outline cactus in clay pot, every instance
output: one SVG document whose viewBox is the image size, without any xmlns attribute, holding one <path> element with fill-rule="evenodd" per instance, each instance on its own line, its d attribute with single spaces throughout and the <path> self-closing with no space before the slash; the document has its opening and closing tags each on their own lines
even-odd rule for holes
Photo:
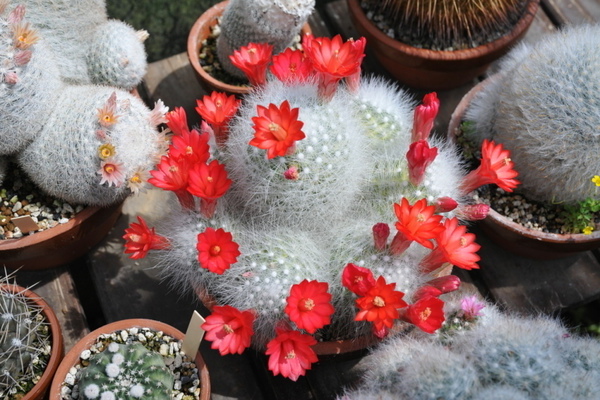
<svg viewBox="0 0 600 400">
<path fill-rule="evenodd" d="M 147 172 L 164 149 L 163 135 L 157 129 L 166 111 L 162 102 L 158 102 L 154 110 L 149 110 L 140 99 L 118 88 L 92 85 L 72 85 L 61 81 L 53 56 L 45 42 L 25 18 L 25 8 L 18 6 L 8 12 L 3 8 L 0 17 L 0 39 L 4 48 L 0 54 L 6 61 L 3 65 L 0 107 L 2 122 L 0 129 L 0 153 L 12 156 L 40 189 L 53 196 L 70 202 L 89 205 L 108 205 L 124 199 L 128 194 L 139 191 L 145 183 Z"/>
<path fill-rule="evenodd" d="M 547 203 L 562 203 L 573 204 L 581 202 L 588 198 L 600 199 L 600 193 L 591 181 L 600 169 L 597 163 L 599 147 L 600 103 L 600 56 L 600 26 L 582 26 L 571 28 L 549 35 L 534 46 L 523 45 L 511 52 L 503 62 L 498 72 L 474 98 L 466 113 L 465 121 L 469 121 L 473 129 L 468 138 L 479 144 L 485 137 L 504 144 L 512 153 L 512 159 L 521 173 L 520 178 L 522 184 L 519 191 L 529 199 Z"/>
<path fill-rule="evenodd" d="M 230 58 L 234 51 L 251 43 L 268 43 L 272 45 L 274 54 L 279 53 L 292 44 L 293 40 L 299 33 L 315 6 L 315 0 L 295 0 L 291 1 L 271 0 L 231 0 L 223 13 L 220 23 L 220 34 L 217 40 L 217 56 L 222 66 L 229 74 L 242 78 L 246 78 L 242 71 L 231 63 Z"/>
<path fill-rule="evenodd" d="M 503 312 L 471 295 L 463 294 L 459 296 L 451 294 L 445 305 L 448 317 L 438 335 L 426 337 L 416 331 L 389 340 L 366 357 L 360 368 L 365 371 L 359 387 L 348 389 L 338 400 L 350 400 L 381 396 L 395 398 L 497 399 L 571 398 L 576 399 L 593 398 L 600 387 L 598 370 L 594 370 L 600 361 L 600 343 L 595 339 L 570 334 L 560 322 L 549 317 L 539 316 L 521 316 Z"/>
<path fill-rule="evenodd" d="M 105 0 L 90 0 L 80 1 L 58 0 L 51 3 L 41 0 L 24 0 L 19 2 L 24 5 L 27 11 L 28 18 L 44 38 L 49 49 L 54 55 L 62 79 L 72 84 L 98 84 L 119 87 L 130 91 L 139 84 L 145 74 L 147 65 L 143 42 L 147 37 L 147 32 L 134 30 L 131 26 L 121 21 L 108 19 Z"/>
<path fill-rule="evenodd" d="M 35 383 L 35 379 L 39 379 L 50 357 L 51 345 L 49 326 L 42 313 L 42 307 L 34 304 L 21 292 L 17 292 L 7 289 L 5 285 L 14 284 L 11 279 L 12 275 L 4 275 L 0 280 L 0 396 L 4 399 L 12 399 L 20 393 L 27 393 Z"/>
<path fill-rule="evenodd" d="M 79 396 L 83 399 L 114 399 L 133 400 L 137 399 L 166 400 L 171 399 L 171 392 L 174 381 L 173 375 L 165 363 L 162 356 L 145 348 L 141 343 L 119 344 L 114 342 L 109 344 L 105 350 L 92 356 L 89 360 L 89 364 L 82 370 L 79 382 Z"/>
<path fill-rule="evenodd" d="M 468 204 L 462 185 L 484 183 L 477 172 L 466 174 L 454 148 L 428 137 L 440 104 L 434 92 L 419 105 L 395 86 L 376 79 L 359 79 L 364 39 L 343 42 L 338 35 L 332 39 L 305 37 L 306 59 L 300 50 L 287 50 L 272 59 L 273 78 L 260 77 L 264 84 L 250 92 L 239 105 L 234 96 L 215 93 L 198 100 L 198 111 L 205 120 L 200 130 L 189 130 L 182 108 L 167 113 L 168 125 L 175 134 L 167 156 L 162 158 L 149 183 L 175 193 L 180 204 L 154 230 L 141 219 L 125 231 L 126 253 L 137 259 L 156 249 L 157 265 L 179 290 L 193 290 L 211 295 L 216 304 L 205 325 L 208 340 L 223 354 L 242 352 L 251 343 L 270 356 L 269 369 L 295 381 L 316 358 L 310 346 L 319 341 L 350 339 L 363 335 L 387 336 L 392 330 L 414 325 L 431 334 L 439 327 L 443 318 L 441 296 L 458 288 L 459 278 L 449 274 L 449 264 L 468 269 L 477 268 L 477 244 L 458 219 L 473 219 L 472 204 Z M 508 188 L 516 184 L 510 164 L 502 164 L 508 174 L 493 181 Z M 331 54 L 343 54 L 340 70 L 326 70 Z M 378 316 L 373 307 L 389 310 L 390 318 Z M 494 165 L 486 152 L 483 165 Z M 295 347 L 292 354 L 281 353 L 288 346 Z M 303 60 L 311 66 L 296 64 L 291 60 Z M 223 341 L 222 331 L 233 336 Z M 291 367 L 284 367 L 287 354 Z"/>
</svg>

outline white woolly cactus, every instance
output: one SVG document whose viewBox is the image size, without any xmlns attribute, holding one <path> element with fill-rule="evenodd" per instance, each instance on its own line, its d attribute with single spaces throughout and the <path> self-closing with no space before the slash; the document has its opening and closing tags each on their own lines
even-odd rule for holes
<svg viewBox="0 0 600 400">
<path fill-rule="evenodd" d="M 433 92 L 414 110 L 414 101 L 394 86 L 375 79 L 358 79 L 365 39 L 343 42 L 338 35 L 332 39 L 307 37 L 304 44 L 308 58 L 298 50 L 288 50 L 273 58 L 270 80 L 254 74 L 262 84 L 245 96 L 240 107 L 235 97 L 216 92 L 199 100 L 197 110 L 206 121 L 198 132 L 188 128 L 184 111 L 177 109 L 167 115 L 167 125 L 175 133 L 167 156 L 163 157 L 149 182 L 176 194 L 183 211 L 178 207 L 156 232 L 141 219 L 125 231 L 125 252 L 138 259 L 157 249 L 161 271 L 178 289 L 192 289 L 212 295 L 213 314 L 206 319 L 207 337 L 222 354 L 238 353 L 251 344 L 267 351 L 271 371 L 296 380 L 317 357 L 309 346 L 321 341 L 352 339 L 362 335 L 383 338 L 394 329 L 402 330 L 412 323 L 431 335 L 440 327 L 444 317 L 442 295 L 457 289 L 461 280 L 449 275 L 451 264 L 465 269 L 477 268 L 479 246 L 453 214 L 467 216 L 462 184 L 479 182 L 477 172 L 466 175 L 451 145 L 431 146 L 428 137 L 440 104 Z M 347 84 L 339 84 L 340 78 L 318 62 L 344 70 Z M 336 53 L 344 59 L 327 62 Z"/>
<path fill-rule="evenodd" d="M 220 34 L 217 40 L 217 56 L 223 67 L 230 74 L 243 78 L 246 76 L 230 62 L 229 56 L 236 50 L 251 43 L 268 43 L 274 46 L 273 50 L 274 54 L 281 52 L 292 43 L 295 36 L 299 35 L 301 29 L 315 7 L 315 0 L 295 0 L 291 1 L 277 0 L 231 0 L 223 13 L 220 23 Z"/>
<path fill-rule="evenodd" d="M 78 1 L 62 0 L 55 0 L 50 3 L 43 0 L 18 0 L 26 7 L 29 20 L 34 24 L 46 40 L 59 68 L 61 78 L 70 83 L 79 84 L 98 84 L 119 87 L 129 90 L 137 86 L 145 75 L 147 64 L 143 42 L 147 36 L 146 31 L 137 31 L 122 21 L 108 20 L 105 1 L 101 0 L 82 0 Z"/>
<path fill-rule="evenodd" d="M 466 115 L 466 121 L 472 121 L 475 131 L 473 139 L 480 141 L 485 138 L 490 138 L 502 143 L 512 152 L 512 159 L 520 173 L 521 186 L 519 190 L 530 199 L 546 202 L 558 202 L 575 203 L 590 197 L 598 199 L 599 193 L 590 181 L 600 170 L 597 157 L 600 147 L 600 94 L 600 25 L 572 27 L 548 36 L 532 47 L 522 46 L 510 53 L 496 76 L 474 99 Z"/>
</svg>

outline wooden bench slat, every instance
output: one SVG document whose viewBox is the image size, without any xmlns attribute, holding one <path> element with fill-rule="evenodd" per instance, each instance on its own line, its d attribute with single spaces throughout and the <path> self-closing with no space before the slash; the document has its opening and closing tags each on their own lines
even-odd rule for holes
<svg viewBox="0 0 600 400">
<path fill-rule="evenodd" d="M 596 2 L 589 0 L 586 1 L 587 5 L 585 7 L 580 0 L 542 0 L 542 5 L 545 11 L 549 14 L 550 18 L 556 22 L 560 26 L 587 23 L 592 23 L 596 21 L 587 9 L 589 7 L 593 9 L 596 7 L 590 7 L 594 3 L 598 4 L 597 0 Z M 599 18 L 597 14 L 595 18 Z"/>
</svg>

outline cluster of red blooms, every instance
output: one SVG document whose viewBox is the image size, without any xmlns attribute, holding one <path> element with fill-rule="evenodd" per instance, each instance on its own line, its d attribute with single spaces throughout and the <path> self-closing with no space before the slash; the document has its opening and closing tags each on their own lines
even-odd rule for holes
<svg viewBox="0 0 600 400">
<path fill-rule="evenodd" d="M 162 157 L 149 182 L 160 188 L 173 191 L 184 208 L 197 209 L 196 197 L 200 199 L 198 210 L 209 219 L 214 211 L 217 199 L 226 192 L 231 184 L 224 166 L 215 160 L 209 162 L 211 137 L 215 134 L 217 145 L 226 141 L 228 123 L 239 107 L 239 99 L 219 93 L 213 93 L 199 101 L 196 109 L 205 120 L 200 131 L 188 129 L 185 112 L 180 108 L 167 114 L 167 124 L 174 135 L 167 155 Z M 265 83 L 267 67 L 282 82 L 302 82 L 312 77 L 318 82 L 320 94 L 325 98 L 333 97 L 338 81 L 345 78 L 351 90 L 358 87 L 361 61 L 364 54 L 365 39 L 343 42 L 339 36 L 330 39 L 307 36 L 303 40 L 304 52 L 290 49 L 271 57 L 271 46 L 252 43 L 236 52 L 231 60 L 247 74 L 253 86 Z M 421 263 L 420 268 L 424 275 L 450 264 L 467 269 L 478 268 L 477 246 L 472 235 L 454 217 L 445 219 L 436 213 L 451 211 L 457 207 L 457 202 L 449 198 L 441 198 L 432 206 L 423 198 L 412 205 L 404 198 L 394 208 L 397 218 L 395 225 L 397 232 L 389 245 L 390 227 L 383 222 L 373 226 L 374 246 L 397 256 L 407 249 L 413 241 L 433 250 Z M 460 281 L 456 276 L 448 275 L 430 280 L 412 295 L 412 304 L 407 303 L 402 292 L 395 290 L 396 283 L 387 283 L 383 275 L 375 279 L 371 270 L 349 263 L 343 271 L 342 284 L 356 295 L 356 321 L 369 321 L 376 336 L 385 338 L 397 319 L 408 322 L 429 333 L 435 332 L 444 322 L 443 302 L 439 295 L 458 289 Z M 276 336 L 267 344 L 268 366 L 272 372 L 296 381 L 318 359 L 312 347 L 317 342 L 312 334 L 329 324 L 334 311 L 327 282 L 305 280 L 292 286 L 284 310 L 289 320 L 282 321 L 276 329 Z M 293 110 L 285 100 L 281 105 L 257 106 L 257 116 L 253 118 L 255 134 L 249 144 L 265 150 L 268 159 L 293 152 L 295 142 L 304 138 L 297 108 Z M 221 354 L 242 353 L 251 343 L 255 312 L 224 305 L 215 306 L 203 325 L 207 338 Z M 411 181 L 415 186 L 421 183 L 426 169 L 437 156 L 437 148 L 430 148 L 427 140 L 439 108 L 439 102 L 435 93 L 430 93 L 416 110 L 411 146 L 407 154 Z M 466 176 L 462 188 L 465 193 L 485 184 L 494 183 L 509 191 L 518 184 L 509 153 L 500 146 L 488 141 L 483 144 L 481 166 Z M 201 267 L 222 275 L 237 259 L 240 253 L 231 233 L 210 227 L 198 235 L 198 260 Z M 151 250 L 166 249 L 169 241 L 147 226 L 140 217 L 125 232 L 125 253 L 132 253 L 131 258 L 142 258 Z M 475 216 L 474 210 L 463 209 L 459 214 Z M 294 179 L 294 171 L 286 171 L 286 178 Z"/>
</svg>

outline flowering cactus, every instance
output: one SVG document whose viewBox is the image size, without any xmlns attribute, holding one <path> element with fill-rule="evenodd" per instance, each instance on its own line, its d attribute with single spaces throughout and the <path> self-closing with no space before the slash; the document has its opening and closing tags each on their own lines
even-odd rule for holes
<svg viewBox="0 0 600 400">
<path fill-rule="evenodd" d="M 175 193 L 180 204 L 155 230 L 140 222 L 125 231 L 125 251 L 137 258 L 155 249 L 160 270 L 180 289 L 188 288 L 213 296 L 217 304 L 204 327 L 213 347 L 223 354 L 242 352 L 250 343 L 267 351 L 271 372 L 296 380 L 317 358 L 312 347 L 319 340 L 348 339 L 367 334 L 383 338 L 393 330 L 414 326 L 430 334 L 439 329 L 444 319 L 442 295 L 457 289 L 461 280 L 449 274 L 450 264 L 467 269 L 478 268 L 477 244 L 455 215 L 467 205 L 461 183 L 465 177 L 453 147 L 428 138 L 439 103 L 435 94 L 427 96 L 426 107 L 418 107 L 413 125 L 413 101 L 393 86 L 376 79 L 359 80 L 361 54 L 345 58 L 341 66 L 331 60 L 333 54 L 354 54 L 356 49 L 364 49 L 364 38 L 357 41 L 306 37 L 307 63 L 321 66 L 314 69 L 291 63 L 305 57 L 290 50 L 274 57 L 269 69 L 278 78 L 256 76 L 263 83 L 239 103 L 216 93 L 201 100 L 198 110 L 207 122 L 199 130 L 190 130 L 185 123 L 185 113 L 179 108 L 167 114 L 168 125 L 175 134 L 168 153 L 152 173 L 152 184 Z M 491 181 L 469 178 L 475 182 L 504 184 L 515 175 L 495 172 L 496 164 L 483 170 Z M 412 131 L 418 132 L 415 138 L 421 148 L 412 158 Z M 490 154 L 484 153 L 483 165 L 490 165 Z M 504 151 L 492 145 L 493 153 Z"/>
<path fill-rule="evenodd" d="M 143 42 L 147 36 L 146 31 L 136 31 L 124 22 L 108 19 L 105 1 L 95 0 L 76 1 L 62 0 L 53 1 L 51 5 L 41 0 L 18 0 L 25 6 L 29 21 L 39 29 L 40 35 L 44 37 L 46 45 L 53 54 L 62 79 L 75 84 L 98 84 L 118 87 L 128 90 L 135 88 L 141 81 L 146 71 L 147 63 Z"/>
<path fill-rule="evenodd" d="M 596 185 L 589 182 L 600 170 L 596 163 L 598 151 L 598 128 L 600 117 L 598 110 L 600 87 L 600 61 L 597 56 L 600 45 L 600 27 L 591 25 L 570 28 L 548 36 L 532 47 L 522 46 L 512 51 L 503 62 L 499 71 L 473 100 L 464 118 L 472 123 L 474 130 L 470 138 L 478 144 L 487 138 L 502 143 L 511 153 L 511 158 L 520 173 L 521 185 L 519 189 L 528 199 L 556 203 L 577 203 L 589 198 L 600 199 Z"/>
<path fill-rule="evenodd" d="M 363 361 L 364 375 L 360 385 L 340 396 L 337 400 L 349 400 L 369 398 L 416 398 L 477 399 L 592 398 L 596 397 L 599 386 L 597 365 L 600 361 L 600 342 L 594 339 L 570 335 L 558 321 L 545 317 L 525 317 L 502 313 L 493 306 L 477 299 L 476 295 L 460 297 L 452 293 L 445 306 L 448 317 L 438 335 L 425 338 L 416 331 L 394 338 L 383 344 Z"/>
<path fill-rule="evenodd" d="M 246 46 L 250 43 L 267 43 L 274 47 L 272 51 L 276 54 L 282 51 L 292 43 L 295 36 L 299 34 L 302 27 L 313 10 L 315 5 L 315 0 L 296 0 L 292 2 L 276 0 L 231 0 L 223 13 L 220 23 L 220 34 L 217 40 L 217 56 L 223 67 L 228 73 L 241 78 L 246 78 L 243 72 L 234 65 L 230 59 L 234 51 Z"/>
<path fill-rule="evenodd" d="M 25 18 L 25 9 L 21 6 L 14 7 L 9 13 L 5 4 L 0 11 L 0 59 L 2 63 L 0 70 L 0 111 L 2 123 L 0 129 L 0 154 L 14 156 L 20 166 L 41 189 L 52 196 L 75 203 L 91 205 L 107 205 L 123 199 L 126 195 L 140 190 L 149 176 L 148 171 L 164 149 L 164 142 L 156 127 L 162 122 L 167 109 L 159 102 L 154 110 L 149 110 L 140 99 L 123 90 L 107 86 L 73 85 L 62 82 L 52 53 L 33 27 Z"/>
</svg>

